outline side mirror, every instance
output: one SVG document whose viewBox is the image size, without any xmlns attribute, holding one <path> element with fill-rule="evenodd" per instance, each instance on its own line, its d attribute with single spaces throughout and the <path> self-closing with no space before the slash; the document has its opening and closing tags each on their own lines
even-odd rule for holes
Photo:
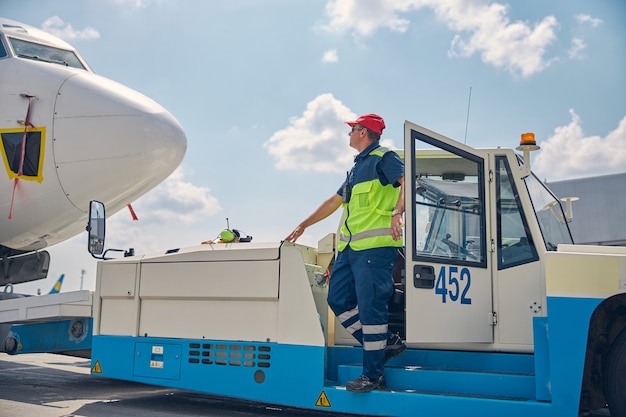
<svg viewBox="0 0 626 417">
<path fill-rule="evenodd" d="M 89 217 L 87 228 L 88 236 L 88 250 L 95 259 L 102 259 L 102 255 L 104 251 L 106 219 L 105 214 L 105 208 L 103 203 L 94 200 L 90 202 Z"/>
</svg>

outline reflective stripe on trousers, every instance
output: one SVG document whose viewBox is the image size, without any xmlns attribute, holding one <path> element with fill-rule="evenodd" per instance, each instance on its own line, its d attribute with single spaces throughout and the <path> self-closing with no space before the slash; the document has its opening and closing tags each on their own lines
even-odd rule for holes
<svg viewBox="0 0 626 417">
<path fill-rule="evenodd" d="M 362 329 L 362 326 L 358 316 L 358 307 L 356 307 L 337 316 L 338 320 L 343 327 L 354 336 L 362 343 L 362 338 L 360 332 L 357 337 L 355 334 Z"/>
</svg>

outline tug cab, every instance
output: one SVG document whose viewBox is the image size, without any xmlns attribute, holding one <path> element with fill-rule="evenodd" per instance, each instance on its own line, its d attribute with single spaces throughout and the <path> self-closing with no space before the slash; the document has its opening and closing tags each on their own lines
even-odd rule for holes
<svg viewBox="0 0 626 417">
<path fill-rule="evenodd" d="M 509 149 L 474 149 L 437 134 L 407 123 L 405 150 L 416 159 L 405 160 L 410 187 L 407 191 L 407 218 L 406 237 L 407 269 L 406 294 L 406 341 L 414 345 L 429 344 L 445 347 L 447 343 L 464 344 L 463 349 L 533 352 L 532 318 L 546 315 L 545 278 L 541 271 L 546 252 L 557 250 L 557 244 L 573 243 L 559 200 L 530 171 L 529 164 Z M 418 318 L 427 316 L 437 318 L 426 323 Z"/>
</svg>

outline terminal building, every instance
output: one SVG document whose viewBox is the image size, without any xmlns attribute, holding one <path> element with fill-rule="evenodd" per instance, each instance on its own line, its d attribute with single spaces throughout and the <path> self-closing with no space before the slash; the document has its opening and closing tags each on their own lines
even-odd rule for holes
<svg viewBox="0 0 626 417">
<path fill-rule="evenodd" d="M 546 183 L 556 196 L 562 199 L 569 197 L 577 197 L 579 200 L 572 202 L 573 220 L 569 223 L 574 243 L 611 246 L 626 246 L 626 173 L 615 174 L 560 181 Z"/>
</svg>

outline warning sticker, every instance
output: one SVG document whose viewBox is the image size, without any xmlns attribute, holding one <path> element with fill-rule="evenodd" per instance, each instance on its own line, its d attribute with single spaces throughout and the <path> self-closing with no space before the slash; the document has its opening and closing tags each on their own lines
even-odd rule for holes
<svg viewBox="0 0 626 417">
<path fill-rule="evenodd" d="M 98 360 L 97 360 L 91 370 L 91 373 L 97 374 L 101 374 L 102 372 L 101 366 Z"/>
<path fill-rule="evenodd" d="M 320 407 L 325 407 L 329 408 L 332 406 L 331 405 L 324 391 L 322 391 L 319 396 L 315 404 L 315 406 Z"/>
<path fill-rule="evenodd" d="M 151 360 L 150 363 L 150 368 L 155 368 L 162 369 L 164 366 L 164 362 L 162 361 Z"/>
</svg>

